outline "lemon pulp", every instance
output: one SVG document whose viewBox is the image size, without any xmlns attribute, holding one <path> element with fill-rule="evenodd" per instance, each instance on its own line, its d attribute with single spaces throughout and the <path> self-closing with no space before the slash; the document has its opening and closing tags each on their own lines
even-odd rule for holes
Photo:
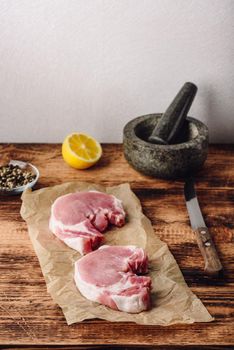
<svg viewBox="0 0 234 350">
<path fill-rule="evenodd" d="M 82 133 L 74 133 L 67 136 L 64 141 L 62 145 L 62 156 L 66 163 L 73 167 L 77 169 L 85 169 L 90 167 L 96 163 L 100 158 L 102 154 L 102 150 L 101 146 L 98 141 L 97 141 L 92 137 L 86 134 Z"/>
</svg>

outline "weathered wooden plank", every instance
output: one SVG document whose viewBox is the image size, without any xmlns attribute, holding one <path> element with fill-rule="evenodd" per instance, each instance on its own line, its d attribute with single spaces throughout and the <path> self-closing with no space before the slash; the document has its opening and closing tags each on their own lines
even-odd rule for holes
<svg viewBox="0 0 234 350">
<path fill-rule="evenodd" d="M 63 179 L 70 181 L 74 180 L 89 181 L 106 184 L 117 184 L 121 181 L 130 182 L 134 188 L 155 188 L 159 189 L 178 188 L 182 188 L 182 181 L 168 181 L 159 179 L 155 179 L 141 174 L 134 170 L 126 161 L 122 152 L 122 145 L 117 144 L 103 145 L 103 156 L 99 163 L 87 170 L 83 171 L 79 171 L 72 169 L 63 162 L 61 154 L 61 145 L 37 144 L 16 144 L 0 145 L 0 165 L 10 159 L 19 159 L 29 161 L 37 165 L 41 171 L 41 176 L 40 181 L 41 185 L 46 186 L 57 184 Z M 234 188 L 233 167 L 233 157 L 234 145 L 220 145 L 217 152 L 217 146 L 210 146 L 210 153 L 203 169 L 196 176 L 197 182 L 200 188 Z"/>
<path fill-rule="evenodd" d="M 109 345 L 101 344 L 103 345 L 89 346 L 76 345 L 74 346 L 64 346 L 52 345 L 46 346 L 46 349 L 50 349 L 52 350 L 56 349 L 71 350 L 78 350 L 76 349 L 85 350 L 100 350 L 104 349 L 119 350 L 133 350 L 137 349 L 142 350 L 168 350 L 168 349 L 172 350 L 176 350 L 179 348 L 176 346 L 170 346 L 170 348 L 167 346 L 142 346 L 137 345 L 125 347 L 126 346 L 117 346 Z M 208 350 L 229 350 L 234 348 L 231 346 L 211 346 L 207 345 L 209 346 L 204 346 L 203 349 Z M 183 346 L 182 349 L 185 350 L 199 350 L 202 348 L 199 346 Z M 29 350 L 40 350 L 45 349 L 45 347 L 37 346 L 33 347 L 31 346 L 27 346 L 26 349 Z M 12 346 L 11 347 L 10 347 L 13 350 L 17 350 L 22 349 L 22 347 Z M 9 349 L 9 347 L 7 347 L 3 346 L 4 347 L 0 347 L 1 350 Z"/>
<path fill-rule="evenodd" d="M 133 189 L 142 202 L 143 210 L 153 223 L 156 234 L 167 243 L 179 264 L 187 282 L 193 290 L 202 300 L 216 320 L 211 324 L 176 325 L 170 327 L 142 326 L 133 324 L 113 323 L 97 320 L 87 321 L 67 327 L 61 311 L 53 302 L 47 292 L 38 262 L 28 237 L 26 225 L 22 220 L 19 213 L 21 202 L 19 197 L 0 197 L 0 236 L 1 240 L 0 251 L 0 344 L 14 348 L 21 346 L 47 346 L 56 347 L 84 345 L 87 350 L 92 345 L 115 346 L 144 346 L 163 349 L 165 345 L 171 349 L 181 347 L 216 349 L 231 348 L 234 344 L 233 329 L 234 311 L 234 261 L 233 257 L 234 245 L 233 237 L 234 231 L 234 146 L 212 146 L 205 168 L 197 176 L 197 191 L 206 222 L 212 234 L 225 269 L 224 275 L 217 278 L 211 278 L 203 275 L 203 262 L 190 227 L 183 196 L 183 181 L 166 181 L 147 177 L 138 173 L 127 164 L 121 152 L 121 145 L 104 145 L 104 155 L 100 163 L 87 171 L 78 171 L 70 168 L 63 162 L 60 152 L 60 145 L 0 145 L 0 158 L 2 164 L 8 159 L 20 159 L 29 161 L 37 165 L 41 172 L 38 188 L 74 180 L 95 182 L 110 185 L 126 182 L 130 182 Z"/>
</svg>

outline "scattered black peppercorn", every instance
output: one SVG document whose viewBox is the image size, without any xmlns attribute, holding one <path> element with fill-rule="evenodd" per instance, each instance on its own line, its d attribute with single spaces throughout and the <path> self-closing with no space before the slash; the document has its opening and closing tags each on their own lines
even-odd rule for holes
<svg viewBox="0 0 234 350">
<path fill-rule="evenodd" d="M 10 164 L 11 165 L 0 166 L 0 189 L 5 190 L 10 190 L 14 188 L 26 185 L 31 182 L 36 178 L 36 175 L 29 171 L 24 169 L 21 169 L 18 165 L 14 165 Z"/>
</svg>

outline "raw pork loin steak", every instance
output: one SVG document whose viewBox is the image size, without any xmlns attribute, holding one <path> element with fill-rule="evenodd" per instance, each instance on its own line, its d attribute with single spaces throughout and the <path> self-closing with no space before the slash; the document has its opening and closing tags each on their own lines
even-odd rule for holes
<svg viewBox="0 0 234 350">
<path fill-rule="evenodd" d="M 60 239 L 70 247 L 78 251 L 82 254 L 86 254 L 95 249 L 103 242 L 103 236 L 101 233 L 107 228 L 109 223 L 120 227 L 124 225 L 125 221 L 125 213 L 123 209 L 121 201 L 112 195 L 96 191 L 90 191 L 88 192 L 79 192 L 67 194 L 56 199 L 51 208 L 51 215 L 49 225 L 51 231 Z"/>
<path fill-rule="evenodd" d="M 134 246 L 110 246 L 104 245 L 97 250 L 79 259 L 75 264 L 75 273 L 74 277 L 76 285 L 83 296 L 92 301 L 95 301 L 108 306 L 113 309 L 133 313 L 137 313 L 150 308 L 150 295 L 151 281 L 150 277 L 144 276 L 139 276 L 136 274 L 143 274 L 147 272 L 148 259 L 142 248 L 138 248 Z"/>
</svg>

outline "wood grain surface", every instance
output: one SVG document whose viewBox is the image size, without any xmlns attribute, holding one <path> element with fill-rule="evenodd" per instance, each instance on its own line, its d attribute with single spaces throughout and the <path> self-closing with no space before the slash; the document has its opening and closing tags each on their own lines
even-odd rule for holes
<svg viewBox="0 0 234 350">
<path fill-rule="evenodd" d="M 68 181 L 81 180 L 110 185 L 128 182 L 141 201 L 145 214 L 151 219 L 157 235 L 168 244 L 180 267 L 189 286 L 203 302 L 215 319 L 212 323 L 198 323 L 190 325 L 177 325 L 166 327 L 137 325 L 132 323 L 111 323 L 100 320 L 92 320 L 68 326 L 59 307 L 55 305 L 48 294 L 38 261 L 29 239 L 26 225 L 19 213 L 21 202 L 19 197 L 0 196 L 0 344 L 2 348 L 15 348 L 23 347 L 40 349 L 45 347 L 90 349 L 92 345 L 97 349 L 107 347 L 112 349 L 133 347 L 163 349 L 193 348 L 222 349 L 233 348 L 234 344 L 234 257 L 234 146 L 210 146 L 209 156 L 204 168 L 196 177 L 197 192 L 206 223 L 212 235 L 224 268 L 224 275 L 217 278 L 205 276 L 203 272 L 203 261 L 190 226 L 183 195 L 183 181 L 167 181 L 151 178 L 140 174 L 130 167 L 123 157 L 122 146 L 113 144 L 103 145 L 103 156 L 100 162 L 92 168 L 84 171 L 78 171 L 67 166 L 61 158 L 60 145 L 2 144 L 0 148 L 0 163 L 3 164 L 10 159 L 29 161 L 38 166 L 41 174 L 37 188 L 53 185 Z"/>
</svg>

